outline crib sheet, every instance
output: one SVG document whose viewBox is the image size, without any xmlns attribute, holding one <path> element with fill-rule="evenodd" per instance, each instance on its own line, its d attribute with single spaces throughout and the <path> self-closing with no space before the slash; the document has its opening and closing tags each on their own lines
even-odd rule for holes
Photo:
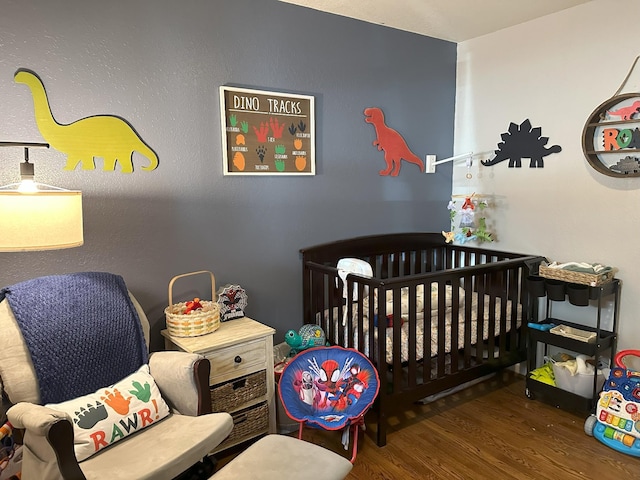
<svg viewBox="0 0 640 480">
<path fill-rule="evenodd" d="M 430 331 L 426 332 L 430 337 L 430 355 L 435 356 L 438 352 L 438 343 L 444 334 L 445 353 L 450 353 L 452 342 L 452 325 L 455 315 L 451 303 L 453 298 L 451 288 L 447 285 L 445 307 L 445 327 L 443 332 L 438 329 L 438 297 L 437 291 L 432 285 L 432 296 L 430 316 L 431 322 L 429 330 L 429 322 L 425 322 L 424 304 L 422 290 L 417 289 L 416 332 L 416 360 L 421 360 L 424 355 L 424 343 L 425 327 Z M 495 298 L 494 311 L 495 323 L 491 332 L 490 328 L 491 299 L 488 295 L 484 295 L 483 321 L 479 322 L 477 318 L 478 310 L 478 294 L 473 292 L 471 302 L 470 338 L 474 344 L 478 338 L 478 326 L 482 324 L 482 340 L 488 340 L 490 331 L 493 335 L 499 335 L 501 326 L 500 322 L 502 306 L 500 298 Z M 409 361 L 409 318 L 407 289 L 402 290 L 401 362 Z M 465 333 L 465 292 L 461 287 L 459 295 L 460 304 L 457 312 L 458 334 L 456 348 L 464 347 Z M 333 312 L 335 338 L 329 339 L 335 344 L 339 343 L 337 333 L 339 328 L 344 328 L 344 339 L 349 334 L 346 321 L 338 319 L 339 312 L 336 306 Z M 385 328 L 386 340 L 386 362 L 392 365 L 394 356 L 393 347 L 393 328 Z M 364 328 L 364 354 L 371 358 L 369 354 L 369 321 L 365 314 L 363 318 Z M 357 345 L 359 333 L 357 327 L 357 304 L 353 305 L 354 314 L 352 320 L 354 327 L 354 345 Z M 393 305 L 392 296 L 387 295 L 387 315 L 393 315 Z M 517 327 L 521 324 L 521 308 L 518 304 L 517 317 Z M 511 301 L 507 301 L 506 311 L 511 312 Z M 378 328 L 374 328 L 375 342 L 377 342 Z M 368 311 L 367 299 L 364 299 L 364 310 Z M 324 311 L 326 321 L 329 317 L 329 311 Z M 342 346 L 348 346 L 346 340 Z"/>
</svg>

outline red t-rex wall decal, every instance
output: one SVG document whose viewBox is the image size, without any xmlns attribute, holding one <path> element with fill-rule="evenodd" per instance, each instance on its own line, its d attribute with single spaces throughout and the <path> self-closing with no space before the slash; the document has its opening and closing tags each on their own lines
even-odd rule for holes
<svg viewBox="0 0 640 480">
<path fill-rule="evenodd" d="M 387 126 L 384 121 L 384 115 L 381 109 L 374 107 L 369 107 L 364 110 L 365 122 L 373 124 L 377 137 L 373 144 L 379 150 L 384 150 L 385 154 L 384 156 L 387 168 L 378 173 L 384 176 L 388 175 L 395 176 L 399 174 L 402 159 L 419 166 L 421 171 L 424 172 L 424 162 L 410 150 L 402 136 L 395 130 Z"/>
</svg>

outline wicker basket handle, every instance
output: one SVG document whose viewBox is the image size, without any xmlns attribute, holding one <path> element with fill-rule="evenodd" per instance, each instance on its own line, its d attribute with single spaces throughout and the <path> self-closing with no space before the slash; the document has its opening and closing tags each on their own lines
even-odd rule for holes
<svg viewBox="0 0 640 480">
<path fill-rule="evenodd" d="M 215 294 L 215 279 L 214 275 L 211 271 L 204 270 L 182 274 L 173 277 L 169 283 L 168 289 L 168 293 L 169 305 L 173 305 L 173 286 L 176 280 L 180 278 L 202 274 L 209 274 L 211 280 L 212 294 L 211 300 L 214 302 L 216 301 Z"/>
</svg>

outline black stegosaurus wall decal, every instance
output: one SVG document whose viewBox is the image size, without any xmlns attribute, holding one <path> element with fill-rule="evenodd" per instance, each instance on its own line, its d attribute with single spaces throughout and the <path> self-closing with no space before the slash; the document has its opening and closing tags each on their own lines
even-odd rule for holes
<svg viewBox="0 0 640 480">
<path fill-rule="evenodd" d="M 508 167 L 513 167 L 520 168 L 522 158 L 530 158 L 530 168 L 544 168 L 544 157 L 553 153 L 558 153 L 563 149 L 558 145 L 554 145 L 548 148 L 545 146 L 550 138 L 541 136 L 541 127 L 532 128 L 530 120 L 526 119 L 519 125 L 511 122 L 507 132 L 500 135 L 503 141 L 498 144 L 498 150 L 495 151 L 496 156 L 492 159 L 480 162 L 485 166 L 492 166 L 505 160 L 509 159 Z"/>
</svg>

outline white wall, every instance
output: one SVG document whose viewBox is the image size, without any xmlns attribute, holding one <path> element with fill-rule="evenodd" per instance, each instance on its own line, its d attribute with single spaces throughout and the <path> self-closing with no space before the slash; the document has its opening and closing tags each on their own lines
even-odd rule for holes
<svg viewBox="0 0 640 480">
<path fill-rule="evenodd" d="M 589 3 L 523 24 L 459 44 L 454 152 L 494 152 L 510 122 L 519 123 L 529 117 L 533 126 L 542 126 L 542 135 L 550 138 L 547 145 L 561 144 L 562 152 L 545 157 L 544 168 L 532 169 L 524 159 L 522 168 L 507 168 L 507 161 L 487 168 L 474 161 L 469 181 L 464 160 L 453 167 L 453 193 L 482 193 L 496 196 L 496 207 L 492 214 L 498 238 L 491 248 L 543 255 L 553 261 L 575 261 L 598 262 L 617 267 L 623 284 L 620 316 L 618 349 L 640 348 L 640 322 L 636 319 L 640 308 L 639 228 L 640 210 L 640 178 L 612 178 L 599 173 L 590 166 L 582 153 L 581 134 L 586 120 L 601 103 L 614 95 L 640 51 L 635 23 L 640 16 L 640 3 L 636 0 L 596 0 Z M 640 92 L 640 64 L 630 78 L 622 92 Z M 631 29 L 624 28 L 631 21 Z"/>
</svg>

